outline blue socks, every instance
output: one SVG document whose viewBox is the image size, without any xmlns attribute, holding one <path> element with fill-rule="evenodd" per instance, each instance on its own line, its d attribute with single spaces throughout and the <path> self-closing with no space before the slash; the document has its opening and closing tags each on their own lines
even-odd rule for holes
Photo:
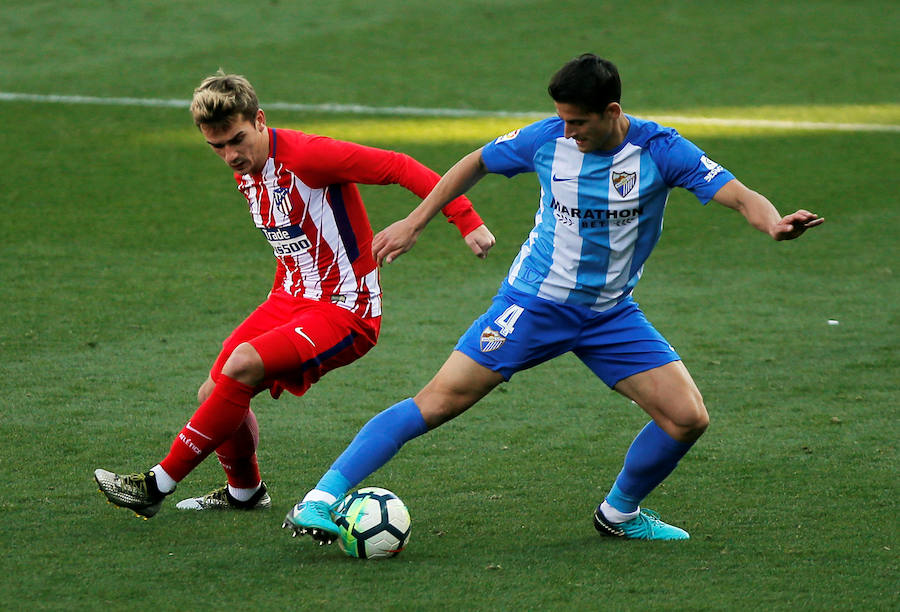
<svg viewBox="0 0 900 612">
<path fill-rule="evenodd" d="M 641 501 L 672 472 L 681 458 L 686 454 L 693 444 L 680 442 L 670 436 L 651 420 L 635 438 L 626 454 L 624 465 L 606 499 L 611 506 L 622 513 L 631 513 L 636 511 Z"/>
<path fill-rule="evenodd" d="M 315 489 L 340 499 L 351 489 L 388 462 L 406 442 L 427 432 L 428 428 L 414 400 L 410 398 L 400 402 L 378 414 L 365 424 L 350 444 L 316 485 Z M 633 513 L 638 509 L 640 502 L 674 470 L 679 461 L 694 444 L 676 441 L 651 420 L 637 435 L 626 454 L 623 467 L 606 498 L 606 502 L 621 513 Z"/>
<path fill-rule="evenodd" d="M 316 489 L 333 495 L 336 499 L 340 499 L 354 486 L 358 484 L 390 460 L 406 442 L 427 432 L 428 428 L 414 400 L 410 397 L 381 412 L 366 423 L 349 445 L 317 484 Z"/>
</svg>

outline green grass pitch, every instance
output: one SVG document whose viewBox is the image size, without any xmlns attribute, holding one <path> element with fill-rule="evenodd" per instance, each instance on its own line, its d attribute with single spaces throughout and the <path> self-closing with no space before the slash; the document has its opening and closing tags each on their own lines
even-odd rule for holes
<svg viewBox="0 0 900 612">
<path fill-rule="evenodd" d="M 895 52 L 898 9 L 886 2 L 634 2 L 611 6 L 566 0 L 262 2 L 255 6 L 229 1 L 194 7 L 158 1 L 66 3 L 12 0 L 0 6 L 0 96 L 2 187 L 0 191 L 0 543 L 0 610 L 191 609 L 581 610 L 898 609 L 897 473 L 898 331 L 897 175 L 900 80 Z M 314 482 L 367 419 L 426 383 L 471 320 L 483 311 L 527 232 L 538 200 L 534 177 L 488 177 L 469 194 L 499 241 L 487 261 L 471 257 L 452 226 L 434 222 L 413 251 L 382 271 L 386 311 L 380 345 L 360 362 L 328 375 L 303 398 L 255 399 L 262 432 L 260 462 L 274 502 L 271 512 L 209 515 L 176 512 L 171 501 L 149 522 L 106 504 L 90 477 L 95 467 L 134 472 L 157 463 L 195 406 L 195 394 L 223 338 L 266 294 L 274 267 L 223 164 L 207 149 L 184 107 L 39 102 L 3 97 L 3 93 L 186 100 L 200 79 L 220 67 L 248 75 L 266 102 L 551 113 L 545 82 L 560 64 L 585 50 L 616 60 L 623 74 L 625 110 L 640 115 L 871 124 L 871 129 L 808 129 L 673 122 L 676 127 L 786 212 L 803 207 L 824 215 L 827 223 L 796 242 L 775 244 L 720 206 L 702 207 L 685 191 L 672 193 L 662 239 L 635 294 L 648 316 L 679 350 L 704 394 L 713 425 L 676 471 L 645 503 L 692 533 L 690 542 L 661 544 L 602 540 L 589 519 L 620 467 L 626 447 L 647 418 L 568 356 L 518 375 L 461 418 L 410 444 L 364 484 L 389 488 L 406 501 L 414 523 L 409 547 L 389 562 L 360 562 L 279 529 L 283 514 Z M 270 123 L 409 152 L 440 172 L 482 143 L 527 120 L 507 117 L 451 118 L 270 110 Z M 418 202 L 400 187 L 362 188 L 376 230 L 405 214 Z M 204 493 L 223 481 L 213 458 L 182 482 L 176 496 Z"/>
</svg>

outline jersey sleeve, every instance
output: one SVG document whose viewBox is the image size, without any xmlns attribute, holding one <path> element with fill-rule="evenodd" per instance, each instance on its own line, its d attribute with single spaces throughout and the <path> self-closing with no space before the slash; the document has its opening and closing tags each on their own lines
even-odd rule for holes
<svg viewBox="0 0 900 612">
<path fill-rule="evenodd" d="M 651 156 L 661 171 L 667 185 L 685 188 L 695 195 L 701 203 L 707 204 L 723 185 L 735 178 L 733 174 L 722 166 L 708 157 L 700 148 L 671 129 L 667 129 L 657 137 L 650 141 Z"/>
<path fill-rule="evenodd" d="M 424 200 L 440 179 L 439 175 L 407 154 L 319 136 L 311 136 L 304 147 L 304 178 L 311 186 L 322 187 L 337 183 L 353 183 L 377 185 L 399 184 Z M 467 197 L 460 196 L 446 205 L 442 210 L 449 222 L 455 224 L 463 237 L 484 223 Z"/>
<path fill-rule="evenodd" d="M 562 122 L 557 118 L 548 118 L 508 133 L 495 139 L 482 148 L 482 158 L 488 171 L 510 177 L 522 173 L 535 171 L 534 157 L 537 150 L 547 141 L 563 136 Z"/>
</svg>

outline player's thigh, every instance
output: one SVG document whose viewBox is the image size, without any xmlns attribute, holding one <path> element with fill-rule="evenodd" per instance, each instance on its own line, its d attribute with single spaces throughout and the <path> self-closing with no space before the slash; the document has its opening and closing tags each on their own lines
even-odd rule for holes
<svg viewBox="0 0 900 612">
<path fill-rule="evenodd" d="M 679 360 L 632 375 L 618 382 L 613 389 L 635 402 L 643 409 L 668 433 L 675 438 L 682 441 L 693 441 L 705 430 L 710 420 L 700 392 L 684 364 Z"/>
</svg>

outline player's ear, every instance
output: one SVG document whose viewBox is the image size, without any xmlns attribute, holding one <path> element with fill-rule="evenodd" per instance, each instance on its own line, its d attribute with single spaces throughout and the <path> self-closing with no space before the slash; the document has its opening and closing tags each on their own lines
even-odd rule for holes
<svg viewBox="0 0 900 612">
<path fill-rule="evenodd" d="M 263 131 L 266 126 L 266 119 L 264 111 L 262 109 L 258 109 L 256 119 L 256 127 L 259 131 Z"/>
<path fill-rule="evenodd" d="M 623 111 L 621 105 L 617 102 L 610 102 L 604 111 L 604 116 L 608 118 L 614 119 L 618 119 L 621 115 Z"/>
</svg>

